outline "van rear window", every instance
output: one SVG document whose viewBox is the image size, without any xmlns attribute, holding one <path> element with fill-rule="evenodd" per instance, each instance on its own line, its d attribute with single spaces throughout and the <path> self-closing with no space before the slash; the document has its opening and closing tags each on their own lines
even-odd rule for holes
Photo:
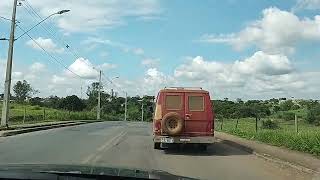
<svg viewBox="0 0 320 180">
<path fill-rule="evenodd" d="M 188 97 L 189 105 L 189 110 L 192 111 L 204 111 L 204 97 L 202 96 L 190 96 Z"/>
<path fill-rule="evenodd" d="M 167 95 L 166 98 L 166 109 L 173 110 L 180 110 L 182 107 L 182 100 L 181 96 L 177 95 Z"/>
</svg>

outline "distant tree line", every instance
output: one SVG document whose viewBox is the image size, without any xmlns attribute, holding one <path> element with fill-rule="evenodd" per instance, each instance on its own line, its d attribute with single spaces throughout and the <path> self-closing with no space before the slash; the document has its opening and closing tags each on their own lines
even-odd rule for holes
<svg viewBox="0 0 320 180">
<path fill-rule="evenodd" d="M 272 116 L 280 119 L 287 120 L 294 120 L 295 116 L 295 111 L 300 110 L 306 114 L 305 116 L 301 117 L 311 124 L 320 125 L 320 106 L 319 101 L 315 100 L 298 100 L 294 101 L 290 99 L 283 98 L 275 99 L 275 98 L 267 100 L 251 100 L 245 101 L 238 99 L 235 101 L 230 101 L 227 97 L 223 100 L 213 100 L 212 102 L 215 114 L 217 119 L 226 118 L 237 118 L 258 117 L 262 118 Z"/>
<path fill-rule="evenodd" d="M 262 118 L 271 116 L 275 116 L 277 118 L 285 120 L 293 120 L 295 115 L 294 111 L 301 110 L 306 113 L 304 118 L 310 124 L 320 125 L 320 103 L 316 100 L 298 100 L 294 101 L 290 99 L 282 98 L 278 99 L 274 98 L 267 100 L 252 100 L 244 101 L 238 98 L 236 101 L 231 101 L 227 98 L 221 100 L 212 100 L 212 104 L 217 119 L 226 118 L 240 118 L 257 117 Z M 93 82 L 87 89 L 86 93 L 87 97 L 84 99 L 80 99 L 77 95 L 72 95 L 64 97 L 60 97 L 53 95 L 45 98 L 39 97 L 31 97 L 40 92 L 33 88 L 27 81 L 23 80 L 24 81 L 19 81 L 13 86 L 14 96 L 13 98 L 19 103 L 27 103 L 33 105 L 58 109 L 62 109 L 70 111 L 96 111 L 99 85 L 99 82 Z M 145 96 L 143 97 L 137 96 L 127 98 L 127 110 L 128 120 L 141 120 L 141 104 L 144 103 L 144 119 L 150 121 L 152 120 L 153 109 L 154 105 L 154 96 Z M 103 91 L 101 93 L 101 105 L 102 113 L 123 118 L 124 116 L 124 108 L 125 98 L 110 94 Z M 102 85 L 100 88 L 103 89 Z"/>
<path fill-rule="evenodd" d="M 27 81 L 23 80 L 24 81 L 19 81 L 13 86 L 14 95 L 13 99 L 18 103 L 22 103 L 57 109 L 61 109 L 69 111 L 96 111 L 98 101 L 98 97 L 99 83 L 94 81 L 87 89 L 86 93 L 87 97 L 81 100 L 77 95 L 72 95 L 64 97 L 59 97 L 55 95 L 52 95 L 48 97 L 31 97 L 39 92 L 34 89 Z M 143 97 L 137 96 L 133 97 L 127 97 L 127 110 L 128 120 L 141 120 L 141 104 L 144 103 L 144 120 L 151 121 L 153 112 L 153 104 L 154 96 L 145 96 Z M 103 91 L 101 91 L 101 113 L 122 118 L 124 117 L 125 107 L 125 98 L 116 96 Z M 102 85 L 100 88 L 103 89 Z"/>
</svg>

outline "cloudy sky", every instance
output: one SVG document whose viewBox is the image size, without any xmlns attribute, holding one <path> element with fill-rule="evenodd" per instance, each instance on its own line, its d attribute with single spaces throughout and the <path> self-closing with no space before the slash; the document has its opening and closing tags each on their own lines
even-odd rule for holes
<svg viewBox="0 0 320 180">
<path fill-rule="evenodd" d="M 103 70 L 103 81 L 106 92 L 113 88 L 120 92 L 125 90 L 131 95 L 153 95 L 161 88 L 168 86 L 200 86 L 210 91 L 214 99 L 228 98 L 261 99 L 284 97 L 309 98 L 320 98 L 320 0 L 288 0 L 284 1 L 266 0 L 253 1 L 249 0 L 228 0 L 224 1 L 210 0 L 171 1 L 167 0 L 73 0 L 60 1 L 54 0 L 24 0 L 17 9 L 18 28 L 16 30 L 16 37 L 23 33 L 21 29 L 27 29 L 49 15 L 63 9 L 71 9 L 69 13 L 53 16 L 40 26 L 34 29 L 29 33 L 33 40 L 26 36 L 19 38 L 15 43 L 13 74 L 12 75 L 13 83 L 24 78 L 40 91 L 39 96 L 57 95 L 64 96 L 73 94 L 80 95 L 85 93 L 86 85 L 97 80 L 98 74 L 92 67 Z M 1 81 L 0 90 L 3 91 L 8 41 L 0 41 L 0 65 Z M 0 16 L 9 18 L 12 10 L 12 0 L 0 0 Z M 9 38 L 10 22 L 0 18 L 0 37 Z M 109 83 L 106 78 L 115 80 L 113 85 Z"/>
</svg>

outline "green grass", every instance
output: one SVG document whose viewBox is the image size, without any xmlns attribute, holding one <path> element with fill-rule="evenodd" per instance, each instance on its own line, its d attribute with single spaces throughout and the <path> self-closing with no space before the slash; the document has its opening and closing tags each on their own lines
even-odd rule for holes
<svg viewBox="0 0 320 180">
<path fill-rule="evenodd" d="M 10 104 L 10 118 L 9 125 L 18 124 L 19 124 L 23 123 L 24 111 L 26 108 L 26 118 L 25 123 L 31 124 L 35 123 L 44 122 L 58 121 L 71 120 L 95 120 L 96 118 L 96 112 L 90 111 L 88 111 L 74 112 L 50 108 L 46 108 L 38 106 L 25 105 L 21 104 Z M 102 119 L 105 120 L 119 120 L 119 118 L 114 116 L 111 116 L 106 114 L 102 114 Z M 45 119 L 43 118 L 44 110 L 45 108 Z M 1 110 L 2 109 L 2 105 L 0 105 Z M 0 111 L 1 115 L 2 111 Z"/>
<path fill-rule="evenodd" d="M 275 130 L 265 129 L 261 129 L 261 122 L 258 123 L 258 132 L 255 131 L 255 119 L 251 118 L 246 118 L 242 119 L 239 119 L 238 127 L 236 130 L 236 120 L 224 120 L 222 131 L 221 128 L 221 122 L 216 122 L 216 130 L 226 132 L 244 138 L 251 140 L 255 140 L 270 144 L 272 145 L 285 147 L 290 149 L 309 153 L 320 157 L 320 127 L 308 124 L 307 124 L 302 120 L 298 122 L 299 131 L 296 134 L 295 130 L 294 121 L 282 121 L 278 120 L 280 128 Z"/>
</svg>

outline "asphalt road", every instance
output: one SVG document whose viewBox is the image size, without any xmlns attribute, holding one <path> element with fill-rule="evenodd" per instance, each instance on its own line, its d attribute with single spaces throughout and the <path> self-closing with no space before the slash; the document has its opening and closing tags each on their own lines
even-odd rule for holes
<svg viewBox="0 0 320 180">
<path fill-rule="evenodd" d="M 173 174 L 202 179 L 233 179 L 244 180 L 257 179 L 261 180 L 296 179 L 317 179 L 311 175 L 301 172 L 264 159 L 231 146 L 225 144 L 219 140 L 213 145 L 209 147 L 207 152 L 198 151 L 196 147 L 188 147 L 177 150 L 153 150 L 151 127 L 149 123 L 101 122 L 103 123 L 96 123 L 35 132 L 8 137 L 4 137 L 0 138 L 0 164 L 23 163 L 60 164 L 84 164 L 114 167 L 118 167 L 162 170 Z"/>
</svg>

